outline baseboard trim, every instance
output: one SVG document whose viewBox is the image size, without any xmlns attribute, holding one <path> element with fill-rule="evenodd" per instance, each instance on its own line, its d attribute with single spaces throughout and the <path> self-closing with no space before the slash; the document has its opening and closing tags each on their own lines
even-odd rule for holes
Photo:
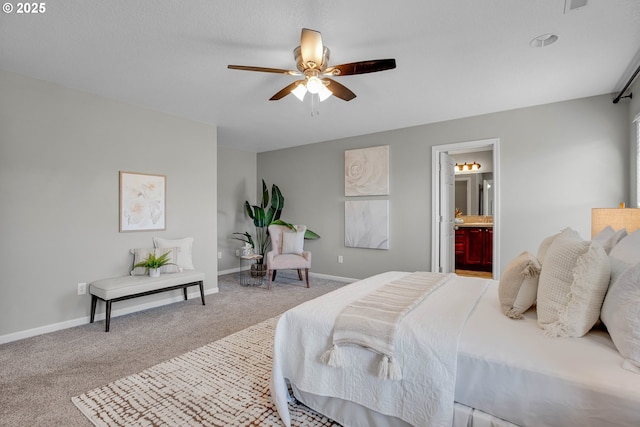
<svg viewBox="0 0 640 427">
<path fill-rule="evenodd" d="M 218 276 L 226 275 L 227 274 L 236 273 L 240 271 L 240 269 L 238 268 L 234 268 L 230 269 L 221 271 L 218 271 Z"/>
<path fill-rule="evenodd" d="M 348 283 L 352 283 L 357 281 L 361 279 L 350 278 L 338 276 L 329 275 L 311 272 L 309 274 L 311 277 L 315 277 L 328 280 L 333 280 Z"/>
<path fill-rule="evenodd" d="M 309 277 L 315 277 L 328 280 L 333 280 L 348 283 L 352 283 L 360 279 L 349 278 L 345 277 L 329 275 L 319 273 L 309 272 Z M 234 268 L 218 272 L 218 276 L 241 272 L 239 268 Z M 249 269 L 249 267 L 243 269 L 243 271 Z"/>
<path fill-rule="evenodd" d="M 0 344 L 3 344 L 47 333 L 49 333 L 90 323 L 90 316 L 88 315 L 83 317 L 17 332 L 0 336 Z M 166 305 L 185 300 L 182 294 L 181 294 L 156 301 L 150 302 L 116 310 L 112 310 L 111 317 L 112 319 L 116 317 L 135 312 Z M 200 298 L 200 291 L 188 291 L 188 299 Z M 219 287 L 209 289 L 205 289 L 205 295 L 214 294 L 219 292 Z M 106 316 L 104 312 L 100 313 L 96 313 L 95 321 L 104 320 Z"/>
</svg>

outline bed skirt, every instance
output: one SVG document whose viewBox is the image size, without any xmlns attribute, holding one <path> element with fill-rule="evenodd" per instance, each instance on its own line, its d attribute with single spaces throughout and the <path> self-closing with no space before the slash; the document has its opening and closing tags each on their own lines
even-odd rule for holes
<svg viewBox="0 0 640 427">
<path fill-rule="evenodd" d="M 412 427 L 408 423 L 396 417 L 386 416 L 356 403 L 336 398 L 321 396 L 301 391 L 291 384 L 295 398 L 305 405 L 348 427 L 368 427 L 374 425 L 378 427 Z M 454 408 L 453 427 L 518 427 L 517 425 L 456 402 Z"/>
</svg>

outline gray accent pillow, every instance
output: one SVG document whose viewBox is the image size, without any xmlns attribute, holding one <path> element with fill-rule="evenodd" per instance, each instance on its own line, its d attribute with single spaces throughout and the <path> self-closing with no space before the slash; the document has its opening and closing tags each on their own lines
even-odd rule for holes
<svg viewBox="0 0 640 427">
<path fill-rule="evenodd" d="M 640 262 L 625 270 L 611 285 L 607 293 L 601 312 L 602 321 L 606 326 L 613 341 L 620 354 L 625 358 L 622 367 L 632 372 L 640 374 Z"/>
<path fill-rule="evenodd" d="M 595 236 L 591 239 L 594 241 L 599 242 L 607 254 L 609 254 L 613 247 L 622 239 L 627 235 L 626 229 L 623 229 L 616 231 L 610 226 L 607 226 Z"/>
</svg>

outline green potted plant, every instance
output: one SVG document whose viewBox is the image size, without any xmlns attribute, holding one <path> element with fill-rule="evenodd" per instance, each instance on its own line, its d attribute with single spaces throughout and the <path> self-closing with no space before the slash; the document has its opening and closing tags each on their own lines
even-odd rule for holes
<svg viewBox="0 0 640 427">
<path fill-rule="evenodd" d="M 239 240 L 249 244 L 254 250 L 256 254 L 263 255 L 263 258 L 252 264 L 252 274 L 257 275 L 266 275 L 265 257 L 271 243 L 270 237 L 268 233 L 268 226 L 272 224 L 281 225 L 294 229 L 293 225 L 279 219 L 284 206 L 284 198 L 278 186 L 273 183 L 270 196 L 266 183 L 262 179 L 262 199 L 260 205 L 252 205 L 246 200 L 244 205 L 246 214 L 252 219 L 255 227 L 255 241 L 249 232 L 242 233 L 238 232 L 232 233 L 241 237 L 233 237 L 233 239 Z M 305 235 L 305 239 L 317 240 L 320 236 L 307 228 Z"/>
<path fill-rule="evenodd" d="M 134 265 L 134 268 L 140 267 L 144 267 L 148 273 L 150 277 L 159 277 L 160 273 L 160 267 L 167 265 L 176 265 L 170 262 L 169 255 L 171 251 L 168 251 L 160 256 L 156 256 L 153 252 L 149 254 L 145 260 Z"/>
</svg>

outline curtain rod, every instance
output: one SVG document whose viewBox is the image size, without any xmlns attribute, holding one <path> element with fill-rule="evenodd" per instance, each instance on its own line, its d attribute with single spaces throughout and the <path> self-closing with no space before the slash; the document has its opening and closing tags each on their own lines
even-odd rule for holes
<svg viewBox="0 0 640 427">
<path fill-rule="evenodd" d="M 618 95 L 613 101 L 614 104 L 617 104 L 620 100 L 625 91 L 627 90 L 634 80 L 640 71 L 640 64 L 622 90 Z M 629 95 L 624 97 L 624 98 L 628 97 L 632 98 L 632 94 Z"/>
</svg>

